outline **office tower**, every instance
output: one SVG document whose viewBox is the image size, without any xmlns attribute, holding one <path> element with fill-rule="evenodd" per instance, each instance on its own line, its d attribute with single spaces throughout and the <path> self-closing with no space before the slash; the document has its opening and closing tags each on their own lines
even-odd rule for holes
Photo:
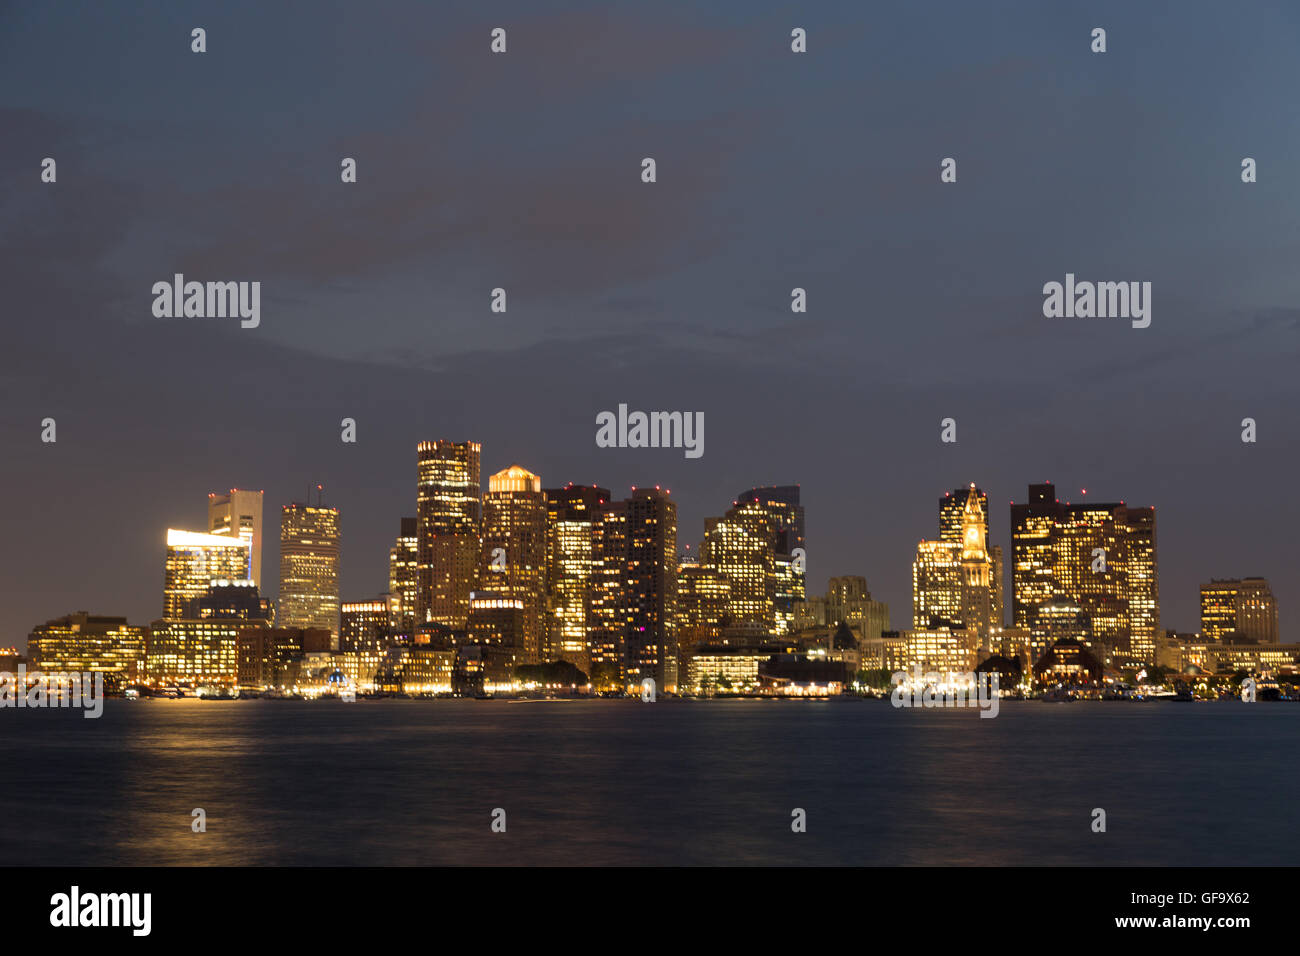
<svg viewBox="0 0 1300 956">
<path fill-rule="evenodd" d="M 843 623 L 856 631 L 860 639 L 879 638 L 882 633 L 891 629 L 888 604 L 872 599 L 865 577 L 858 576 L 838 576 L 830 578 L 827 594 L 821 601 L 825 609 L 824 618 L 816 623 L 830 627 Z"/>
<path fill-rule="evenodd" d="M 1200 586 L 1201 620 L 1201 632 L 1205 640 L 1232 643 L 1251 643 L 1274 644 L 1279 643 L 1278 608 L 1267 579 L 1255 577 L 1239 579 L 1216 579 Z"/>
<path fill-rule="evenodd" d="M 699 559 L 702 566 L 715 570 L 730 582 L 728 614 L 734 624 L 755 624 L 771 634 L 776 632 L 776 616 L 777 534 L 771 513 L 758 502 L 750 499 L 736 502 L 723 517 L 705 519 L 705 535 L 699 550 Z"/>
<path fill-rule="evenodd" d="M 628 510 L 626 500 L 606 502 L 601 509 L 594 552 L 597 557 L 593 571 L 594 594 L 591 606 L 591 623 L 589 627 L 589 648 L 593 683 L 602 690 L 624 686 L 624 664 L 625 636 L 629 618 L 627 566 L 628 558 Z"/>
<path fill-rule="evenodd" d="M 344 653 L 374 651 L 387 646 L 392 607 L 387 595 L 374 600 L 342 603 L 340 609 L 339 651 Z"/>
<path fill-rule="evenodd" d="M 1200 613 L 1201 635 L 1206 641 L 1221 641 L 1237 630 L 1237 598 L 1240 581 L 1233 579 L 1214 579 L 1208 584 L 1201 584 L 1200 589 Z"/>
<path fill-rule="evenodd" d="M 413 634 L 416 625 L 418 549 L 417 522 L 416 517 L 402 517 L 400 532 L 389 555 L 389 592 L 392 596 L 392 619 L 389 624 L 395 632 L 409 636 Z"/>
<path fill-rule="evenodd" d="M 729 610 L 731 602 L 731 582 L 719 569 L 692 562 L 681 562 L 678 569 L 678 641 L 683 650 L 695 644 L 720 642 L 724 628 L 732 623 Z"/>
<path fill-rule="evenodd" d="M 629 686 L 639 685 L 644 678 L 652 677 L 660 689 L 672 691 L 676 688 L 678 651 L 676 631 L 677 565 L 677 507 L 665 491 L 655 489 L 636 489 L 624 503 L 626 515 L 626 584 L 623 597 L 626 610 L 624 637 L 624 675 Z"/>
<path fill-rule="evenodd" d="M 743 492 L 735 498 L 737 502 L 753 502 L 768 516 L 773 538 L 774 580 L 773 605 L 773 631 L 777 634 L 788 634 L 793 630 L 797 609 L 807 598 L 806 576 L 805 513 L 800 501 L 800 488 L 796 485 L 757 487 Z"/>
<path fill-rule="evenodd" d="M 944 626 L 961 627 L 963 600 L 961 545 L 952 541 L 919 541 L 913 564 L 913 627 L 921 630 Z"/>
<path fill-rule="evenodd" d="M 237 536 L 249 543 L 249 565 L 247 571 L 238 577 L 250 580 L 260 589 L 262 585 L 261 571 L 263 492 L 232 489 L 225 495 L 208 494 L 208 529 L 210 534 Z"/>
<path fill-rule="evenodd" d="M 186 617 L 159 620 L 152 623 L 147 656 L 147 670 L 150 680 L 156 684 L 221 685 L 233 688 L 238 679 L 239 662 L 238 645 L 240 632 L 250 628 L 265 629 L 269 624 L 264 603 L 252 582 L 220 580 L 210 584 L 199 597 L 191 601 Z"/>
<path fill-rule="evenodd" d="M 517 465 L 511 466 L 489 477 L 489 489 L 483 498 L 483 541 L 479 580 L 482 588 L 519 602 L 522 609 L 522 622 L 515 651 L 517 664 L 540 664 L 543 655 L 546 595 L 547 537 L 548 506 L 538 476 Z"/>
<path fill-rule="evenodd" d="M 940 540 L 919 542 L 913 565 L 913 628 L 922 629 L 946 626 L 965 629 L 983 644 L 988 641 L 993 628 L 1000 625 L 995 616 L 997 582 L 987 547 L 987 500 L 973 484 L 961 496 L 960 529 L 954 540 L 954 495 L 940 500 Z"/>
<path fill-rule="evenodd" d="M 506 655 L 507 665 L 511 674 L 515 665 L 526 663 L 521 658 L 528 612 L 522 599 L 498 592 L 476 591 L 471 594 L 469 616 L 467 625 L 470 643 L 498 648 Z"/>
<path fill-rule="evenodd" d="M 204 593 L 212 580 L 243 580 L 249 567 L 249 542 L 241 538 L 167 529 L 163 618 L 178 619 L 194 616 L 193 602 Z"/>
<path fill-rule="evenodd" d="M 417 446 L 417 530 L 418 566 L 416 627 L 433 623 L 464 630 L 468 618 L 470 594 L 476 587 L 481 544 L 480 444 L 473 442 L 455 443 L 441 440 L 421 443 Z"/>
<path fill-rule="evenodd" d="M 590 675 L 591 635 L 598 630 L 595 611 L 600 584 L 603 511 L 611 498 L 607 488 L 569 485 L 544 491 L 547 506 L 546 607 L 546 659 L 567 661 Z"/>
<path fill-rule="evenodd" d="M 238 630 L 236 640 L 237 683 L 240 687 L 255 690 L 273 689 L 288 690 L 297 682 L 304 657 L 309 654 L 327 652 L 331 649 L 332 636 L 327 629 L 294 629 L 247 626 Z"/>
<path fill-rule="evenodd" d="M 1045 629 L 1036 622 L 1038 606 L 1061 597 L 1077 603 L 1088 618 L 1095 640 L 1130 662 L 1153 663 L 1159 615 L 1155 511 L 1150 507 L 1130 507 L 1123 503 L 1060 503 L 1052 483 L 1029 485 L 1029 501 L 1011 506 L 1013 561 L 1013 624 L 1042 638 Z"/>
<path fill-rule="evenodd" d="M 285 628 L 319 628 L 329 630 L 337 640 L 339 632 L 340 509 L 294 502 L 281 508 L 281 568 L 278 624 Z"/>
<path fill-rule="evenodd" d="M 162 619 L 152 623 L 147 668 L 150 682 L 162 686 L 174 684 L 193 685 L 212 684 L 235 685 L 238 674 L 237 639 L 241 630 L 250 625 L 247 621 L 227 621 L 215 619 Z"/>
<path fill-rule="evenodd" d="M 1156 639 L 1160 633 L 1155 507 L 1125 507 L 1123 512 L 1129 613 L 1130 653 L 1134 658 L 1146 662 L 1154 662 Z"/>
<path fill-rule="evenodd" d="M 143 676 L 149 628 L 129 625 L 126 618 L 95 615 L 82 611 L 49 621 L 32 629 L 28 639 L 28 655 L 31 670 L 38 670 L 48 674 L 79 672 L 103 672 L 106 686 L 118 687 Z"/>
<path fill-rule="evenodd" d="M 1090 648 L 1094 645 L 1095 637 L 1090 616 L 1081 603 L 1064 596 L 1059 595 L 1038 605 L 1035 617 L 1036 631 L 1030 636 L 1031 661 L 1037 663 L 1051 646 L 1060 640 L 1074 640 Z"/>
<path fill-rule="evenodd" d="M 969 488 L 959 488 L 945 494 L 939 501 L 940 540 L 962 543 L 968 515 L 968 505 L 973 495 L 984 530 L 983 548 L 990 562 L 991 614 L 993 626 L 1001 626 L 1004 621 L 1003 582 L 1003 556 L 1001 547 L 992 545 L 989 540 L 990 530 L 987 495 L 979 488 L 973 486 Z"/>
</svg>

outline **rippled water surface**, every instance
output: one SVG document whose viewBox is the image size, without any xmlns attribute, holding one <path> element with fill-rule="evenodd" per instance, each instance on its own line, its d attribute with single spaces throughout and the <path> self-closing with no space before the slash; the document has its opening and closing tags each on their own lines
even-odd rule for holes
<svg viewBox="0 0 1300 956">
<path fill-rule="evenodd" d="M 1295 756 L 1300 707 L 1283 703 L 1004 703 L 997 719 L 979 719 L 976 711 L 896 710 L 883 701 L 638 701 L 522 702 L 490 701 L 109 701 L 99 721 L 60 711 L 0 711 L 0 838 L 9 864 L 105 865 L 596 864 L 1292 864 L 1300 841 L 1293 813 L 1300 775 Z M 793 808 L 807 811 L 807 833 L 790 832 Z M 491 813 L 505 808 L 507 833 L 491 833 Z M 1107 811 L 1107 833 L 1091 832 L 1095 807 Z M 207 832 L 191 832 L 191 810 L 207 813 Z"/>
</svg>

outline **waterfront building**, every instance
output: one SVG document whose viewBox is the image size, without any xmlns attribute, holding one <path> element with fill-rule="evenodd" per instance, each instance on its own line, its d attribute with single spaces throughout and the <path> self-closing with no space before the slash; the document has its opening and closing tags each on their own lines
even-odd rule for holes
<svg viewBox="0 0 1300 956">
<path fill-rule="evenodd" d="M 1208 640 L 1238 643 L 1256 642 L 1266 644 L 1277 644 L 1279 637 L 1277 604 L 1268 581 L 1263 578 L 1252 577 L 1239 579 L 1216 579 L 1200 586 L 1201 628 L 1203 636 Z"/>
<path fill-rule="evenodd" d="M 390 627 L 396 632 L 410 637 L 416 629 L 418 577 L 418 544 L 417 521 L 416 517 L 402 517 L 400 527 L 400 532 L 389 554 L 389 592 L 393 597 Z"/>
<path fill-rule="evenodd" d="M 93 615 L 80 611 L 47 622 L 32 629 L 28 638 L 28 670 L 49 674 L 98 672 L 104 674 L 105 686 L 114 687 L 140 679 L 143 675 L 149 631 L 147 627 L 130 625 L 124 617 Z M 0 671 L 14 672 L 18 656 L 13 648 L 13 666 L 6 666 L 8 655 L 0 663 Z"/>
<path fill-rule="evenodd" d="M 417 450 L 417 561 L 416 627 L 432 623 L 463 630 L 468 619 L 470 594 L 478 586 L 482 505 L 480 471 L 481 446 L 478 442 L 438 441 L 418 443 Z"/>
<path fill-rule="evenodd" d="M 494 592 L 518 603 L 520 607 L 519 629 L 512 643 L 516 664 L 536 664 L 541 662 L 546 649 L 547 545 L 548 505 L 538 476 L 518 465 L 511 466 L 489 477 L 489 489 L 483 498 L 483 540 L 479 579 L 481 590 Z"/>
<path fill-rule="evenodd" d="M 1095 640 L 1129 663 L 1153 663 L 1159 618 L 1155 508 L 1096 502 L 1060 503 L 1052 483 L 1030 485 L 1028 502 L 1011 505 L 1013 605 L 1013 625 L 1033 631 L 1041 641 L 1046 638 L 1044 625 L 1039 621 L 1038 606 L 1061 596 L 1078 603 L 1089 618 Z"/>
<path fill-rule="evenodd" d="M 278 623 L 287 628 L 321 628 L 329 630 L 337 641 L 340 624 L 340 513 L 338 508 L 293 502 L 282 507 L 279 606 Z"/>
</svg>

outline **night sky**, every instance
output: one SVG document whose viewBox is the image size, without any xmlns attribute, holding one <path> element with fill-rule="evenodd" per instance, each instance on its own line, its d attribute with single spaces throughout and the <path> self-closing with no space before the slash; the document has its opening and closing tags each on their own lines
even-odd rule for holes
<svg viewBox="0 0 1300 956">
<path fill-rule="evenodd" d="M 1198 628 L 1198 584 L 1213 577 L 1268 576 L 1279 600 L 1283 641 L 1300 606 L 1296 357 L 1300 339 L 1300 125 L 1296 111 L 1300 9 L 1293 3 L 565 3 L 8 3 L 0 8 L 0 434 L 4 545 L 0 552 L 0 645 L 23 644 L 31 626 L 81 608 L 145 623 L 161 615 L 165 528 L 205 530 L 207 493 L 238 487 L 266 490 L 265 577 L 277 577 L 279 507 L 318 483 L 343 514 L 342 600 L 363 600 L 387 588 L 387 549 L 415 503 L 415 443 L 440 438 L 483 442 L 483 477 L 518 461 L 545 484 L 666 485 L 679 504 L 681 542 L 699 542 L 704 520 L 754 484 L 802 484 L 811 592 L 834 574 L 863 574 L 899 628 L 910 625 L 910 568 L 917 540 L 937 536 L 937 498 L 972 480 L 990 493 L 994 542 L 1009 546 L 1008 503 L 1050 478 L 1064 499 L 1118 500 L 1157 507 L 1162 627 Z M 237 319 L 154 319 L 151 286 L 178 271 L 192 279 L 261 281 L 261 327 L 241 330 Z M 1070 272 L 1082 279 L 1152 281 L 1152 322 L 1043 318 L 1041 286 Z M 634 409 L 705 412 L 705 451 L 596 448 L 595 415 L 622 402 Z M 508 29 L 508 54 L 489 53 L 490 29 Z M 507 288 L 509 312 L 489 312 L 490 289 Z M 792 27 L 808 29 L 808 54 L 790 52 Z M 342 157 L 358 159 L 358 183 L 340 183 Z M 941 418 L 957 419 L 957 444 L 939 443 Z M 958 182 L 939 182 L 940 159 L 957 158 Z M 340 442 L 341 418 L 357 419 L 358 443 Z M 1107 28 L 1108 53 L 1089 51 L 1094 26 Z M 808 313 L 790 312 L 794 286 L 808 289 Z M 1258 160 L 1258 183 L 1240 182 L 1244 156 Z M 1245 416 L 1258 420 L 1258 444 L 1239 440 Z M 58 183 L 39 181 L 45 156 L 58 160 Z M 658 183 L 640 182 L 644 156 L 657 159 Z M 189 51 L 194 26 L 207 29 L 207 53 Z M 57 419 L 57 444 L 39 440 L 44 417 Z"/>
</svg>

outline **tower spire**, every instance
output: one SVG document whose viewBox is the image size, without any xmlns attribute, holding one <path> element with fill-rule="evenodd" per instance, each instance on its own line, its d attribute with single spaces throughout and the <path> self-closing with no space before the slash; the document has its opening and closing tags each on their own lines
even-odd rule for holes
<svg viewBox="0 0 1300 956">
<path fill-rule="evenodd" d="M 974 560 L 981 561 L 986 558 L 985 543 L 985 524 L 983 515 L 979 505 L 979 498 L 975 484 L 971 482 L 969 486 L 963 514 L 962 534 L 963 546 L 962 561 Z"/>
</svg>

